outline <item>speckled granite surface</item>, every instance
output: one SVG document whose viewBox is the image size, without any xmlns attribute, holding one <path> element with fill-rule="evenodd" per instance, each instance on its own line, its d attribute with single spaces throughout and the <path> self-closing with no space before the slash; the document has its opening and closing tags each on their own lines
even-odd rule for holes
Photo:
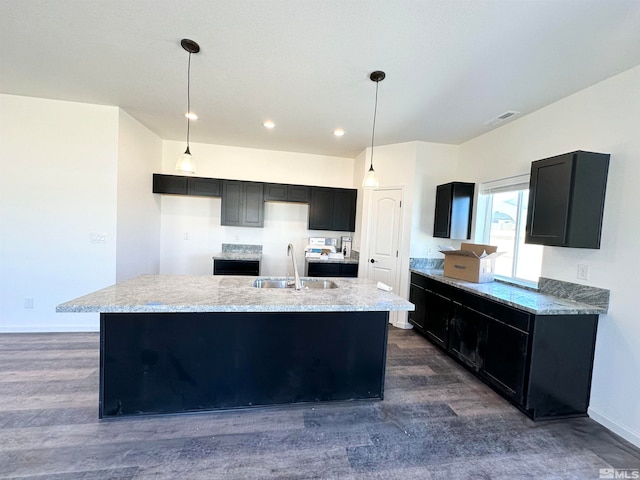
<svg viewBox="0 0 640 480">
<path fill-rule="evenodd" d="M 305 257 L 305 261 L 309 263 L 333 263 L 352 264 L 356 264 L 360 261 L 351 257 L 346 257 L 343 259 L 324 259 L 312 257 Z"/>
<path fill-rule="evenodd" d="M 213 259 L 226 260 L 238 260 L 261 261 L 262 257 L 262 245 L 238 244 L 228 244 L 222 243 L 222 252 L 218 253 L 213 256 Z"/>
<path fill-rule="evenodd" d="M 411 271 L 441 282 L 452 285 L 461 289 L 528 312 L 540 315 L 600 314 L 606 313 L 606 309 L 601 306 L 588 304 L 554 296 L 496 281 L 488 283 L 474 283 L 443 276 L 442 270 L 412 268 Z"/>
<path fill-rule="evenodd" d="M 540 276 L 538 284 L 540 293 L 571 300 L 582 303 L 586 303 L 590 305 L 596 305 L 607 310 L 609 305 L 610 291 L 605 289 L 546 278 Z"/>
<path fill-rule="evenodd" d="M 410 268 L 421 269 L 438 269 L 442 270 L 444 263 L 444 258 L 410 258 Z"/>
<path fill-rule="evenodd" d="M 372 280 L 353 278 L 332 278 L 339 288 L 323 290 L 262 289 L 251 286 L 256 277 L 196 275 L 143 275 L 56 306 L 56 312 L 102 312 L 106 313 L 185 312 L 280 312 L 349 311 L 406 311 L 414 309 L 414 305 L 393 293 L 378 290 Z"/>
</svg>

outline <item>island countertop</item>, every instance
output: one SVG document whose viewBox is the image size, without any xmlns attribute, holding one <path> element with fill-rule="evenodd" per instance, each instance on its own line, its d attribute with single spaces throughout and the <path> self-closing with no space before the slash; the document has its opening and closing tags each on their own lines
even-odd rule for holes
<svg viewBox="0 0 640 480">
<path fill-rule="evenodd" d="M 356 278 L 330 278 L 339 288 L 322 290 L 318 289 L 305 290 L 260 288 L 253 287 L 253 281 L 259 277 L 237 276 L 185 275 L 142 275 L 56 306 L 56 312 L 146 313 L 157 312 L 337 312 L 360 311 L 414 311 L 413 304 L 393 293 L 380 290 L 372 280 Z"/>
</svg>

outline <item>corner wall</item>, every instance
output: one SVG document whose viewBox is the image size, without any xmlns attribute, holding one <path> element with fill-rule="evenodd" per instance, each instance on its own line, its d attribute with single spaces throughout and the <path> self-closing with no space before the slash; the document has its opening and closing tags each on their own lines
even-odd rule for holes
<svg viewBox="0 0 640 480">
<path fill-rule="evenodd" d="M 602 244 L 600 250 L 545 247 L 541 276 L 609 289 L 611 293 L 609 314 L 600 316 L 597 337 L 589 416 L 640 447 L 640 410 L 637 405 L 640 394 L 640 323 L 638 319 L 636 300 L 638 295 L 637 278 L 638 265 L 636 247 L 640 235 L 638 189 L 640 182 L 640 131 L 637 126 L 640 114 L 640 67 L 636 67 L 461 145 L 458 173 L 470 181 L 481 182 L 529 172 L 531 161 L 579 149 L 611 154 L 603 223 Z M 589 281 L 581 281 L 576 278 L 578 264 L 589 265 Z"/>
<path fill-rule="evenodd" d="M 0 285 L 0 332 L 22 331 L 77 331 L 98 330 L 98 314 L 55 313 L 55 305 L 114 283 L 116 259 L 116 209 L 118 108 L 0 94 Z M 104 235 L 105 243 L 92 243 L 92 233 Z M 24 308 L 28 299 L 33 299 L 33 308 Z"/>
<path fill-rule="evenodd" d="M 160 198 L 152 193 L 152 173 L 161 171 L 162 163 L 162 140 L 125 112 L 119 109 L 117 190 L 116 282 L 119 282 L 141 274 L 159 274 L 160 242 Z"/>
</svg>

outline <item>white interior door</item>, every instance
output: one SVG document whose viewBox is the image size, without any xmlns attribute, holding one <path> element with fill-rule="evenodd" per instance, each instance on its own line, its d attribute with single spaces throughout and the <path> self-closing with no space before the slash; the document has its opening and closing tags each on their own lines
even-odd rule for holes
<svg viewBox="0 0 640 480">
<path fill-rule="evenodd" d="M 370 222 L 371 226 L 367 261 L 368 261 L 368 278 L 385 283 L 393 288 L 394 292 L 398 292 L 399 247 L 401 220 L 401 209 L 402 189 L 397 189 L 372 190 L 370 214 Z"/>
</svg>

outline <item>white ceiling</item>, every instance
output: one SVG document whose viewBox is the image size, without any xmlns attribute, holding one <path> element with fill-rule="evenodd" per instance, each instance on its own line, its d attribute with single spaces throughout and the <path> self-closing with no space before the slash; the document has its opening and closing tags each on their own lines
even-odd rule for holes
<svg viewBox="0 0 640 480">
<path fill-rule="evenodd" d="M 482 123 L 506 111 L 517 110 L 524 115 L 604 79 L 640 64 L 640 0 L 143 0 L 0 0 L 0 91 L 4 93 L 119 106 L 164 139 L 185 140 L 186 76 L 188 55 L 180 46 L 180 38 L 190 38 L 201 44 L 201 53 L 192 56 L 192 109 L 201 117 L 191 127 L 191 141 L 352 157 L 370 145 L 375 86 L 368 76 L 374 70 L 384 70 L 388 77 L 380 83 L 376 146 L 415 140 L 459 144 L 491 129 Z M 269 117 L 278 127 L 268 132 L 260 123 Z M 339 139 L 330 134 L 335 127 L 345 128 L 347 134 Z"/>
</svg>

